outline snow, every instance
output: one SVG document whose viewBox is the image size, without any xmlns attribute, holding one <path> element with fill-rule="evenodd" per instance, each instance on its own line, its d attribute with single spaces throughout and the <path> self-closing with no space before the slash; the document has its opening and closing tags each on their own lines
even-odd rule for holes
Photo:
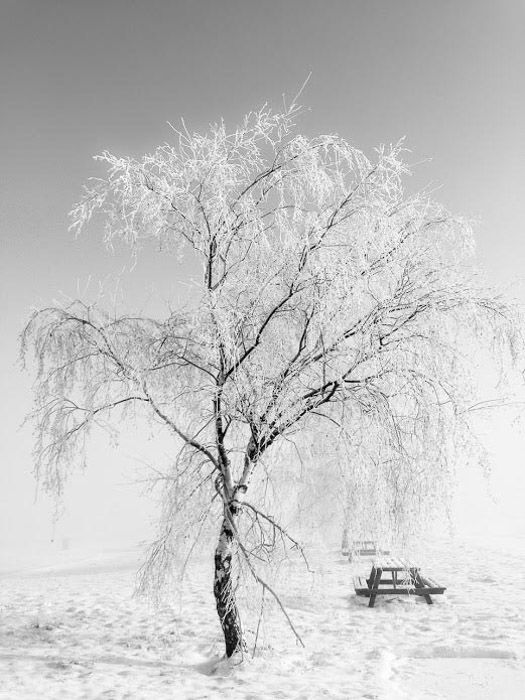
<svg viewBox="0 0 525 700">
<path fill-rule="evenodd" d="M 183 591 L 173 597 L 171 604 L 156 608 L 132 595 L 141 554 L 138 548 L 98 552 L 71 550 L 3 561 L 0 571 L 0 698 L 8 700 L 108 698 L 138 700 L 220 698 L 251 700 L 312 698 L 397 700 L 403 698 L 477 700 L 520 697 L 525 680 L 525 590 L 524 539 L 506 537 L 483 543 L 453 540 L 434 542 L 415 555 L 423 571 L 448 588 L 444 595 L 434 597 L 434 606 L 412 597 L 379 597 L 373 610 L 367 607 L 367 599 L 354 596 L 351 577 L 370 568 L 368 559 L 350 564 L 335 548 L 315 548 L 311 555 L 315 570 L 313 577 L 296 563 L 284 567 L 278 586 L 289 613 L 307 646 L 299 647 L 277 610 L 265 624 L 264 642 L 253 658 L 239 666 L 219 662 L 222 646 L 211 588 L 211 562 L 203 557 L 190 571 Z"/>
</svg>

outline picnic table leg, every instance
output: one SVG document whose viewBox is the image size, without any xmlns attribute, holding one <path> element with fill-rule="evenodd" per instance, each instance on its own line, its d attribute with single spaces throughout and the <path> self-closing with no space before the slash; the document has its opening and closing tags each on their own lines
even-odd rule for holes
<svg viewBox="0 0 525 700">
<path fill-rule="evenodd" d="M 418 587 L 425 588 L 425 582 L 417 569 L 411 569 L 411 574 L 414 580 L 414 584 Z M 430 594 L 424 594 L 423 596 L 428 604 L 433 604 Z"/>
<path fill-rule="evenodd" d="M 369 577 L 366 579 L 367 583 L 369 589 L 372 588 L 372 585 L 375 580 L 375 575 L 376 571 L 375 566 L 373 566 Z"/>
<path fill-rule="evenodd" d="M 369 588 L 373 591 L 377 591 L 378 589 L 382 573 L 382 569 L 373 567 L 372 572 L 370 578 Z M 376 596 L 376 592 L 371 592 L 368 608 L 373 608 L 375 604 Z"/>
</svg>

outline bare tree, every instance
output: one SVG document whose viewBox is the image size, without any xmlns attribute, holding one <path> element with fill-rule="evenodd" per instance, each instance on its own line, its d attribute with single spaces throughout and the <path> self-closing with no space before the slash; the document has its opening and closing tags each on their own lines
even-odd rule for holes
<svg viewBox="0 0 525 700">
<path fill-rule="evenodd" d="M 424 194 L 407 195 L 402 180 L 409 171 L 402 158 L 402 144 L 378 148 L 371 160 L 339 136 L 327 135 L 310 138 L 297 133 L 295 123 L 299 110 L 295 104 L 280 114 L 265 108 L 248 115 L 234 132 L 220 122 L 204 134 L 175 130 L 174 144 L 165 144 L 140 160 L 104 153 L 97 158 L 107 166 L 107 177 L 90 181 L 79 204 L 72 211 L 72 228 L 79 232 L 97 212 L 105 218 L 106 244 L 122 239 L 137 252 L 145 239 L 158 239 L 167 253 L 198 258 L 202 267 L 198 303 L 190 310 L 173 312 L 165 319 L 113 315 L 80 301 L 35 312 L 23 332 L 22 347 L 32 349 L 37 360 L 36 409 L 36 471 L 47 487 L 60 494 L 66 473 L 80 462 L 88 429 L 100 419 L 118 424 L 132 407 L 140 407 L 169 429 L 181 446 L 171 478 L 165 518 L 166 529 L 182 507 L 190 514 L 185 526 L 198 529 L 210 508 L 219 503 L 222 513 L 215 555 L 214 595 L 229 657 L 243 649 L 243 631 L 235 595 L 237 580 L 234 563 L 239 560 L 272 597 L 275 593 L 256 569 L 268 534 L 290 540 L 287 532 L 247 494 L 258 486 L 258 469 L 263 462 L 271 469 L 274 447 L 326 422 L 345 426 L 347 432 L 370 426 L 370 440 L 382 440 L 389 450 L 388 469 L 419 484 L 429 478 L 421 461 L 424 438 L 457 416 L 464 368 L 469 362 L 457 340 L 467 331 L 493 343 L 495 335 L 507 344 L 508 313 L 499 300 L 479 290 L 469 270 L 471 232 L 467 223 L 452 216 Z M 169 557 L 166 535 L 153 545 L 152 560 Z M 249 547 L 245 535 L 258 531 L 260 549 Z M 402 472 L 402 464 L 412 464 L 411 472 Z"/>
</svg>

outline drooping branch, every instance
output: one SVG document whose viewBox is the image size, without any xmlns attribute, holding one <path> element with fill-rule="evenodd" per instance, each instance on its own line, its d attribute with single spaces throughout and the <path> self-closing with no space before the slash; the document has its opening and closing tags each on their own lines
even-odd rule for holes
<svg viewBox="0 0 525 700">
<path fill-rule="evenodd" d="M 261 519 L 269 523 L 274 532 L 278 532 L 283 539 L 291 542 L 293 548 L 299 551 L 309 572 L 312 573 L 305 551 L 298 541 L 292 537 L 289 533 L 270 516 L 266 514 L 245 500 L 242 501 L 242 506 L 250 509 L 255 515 L 257 519 Z"/>
<path fill-rule="evenodd" d="M 178 437 L 182 439 L 184 443 L 190 446 L 207 457 L 217 470 L 219 470 L 219 465 L 216 458 L 207 447 L 206 447 L 194 438 L 188 435 L 180 429 L 172 419 L 164 412 L 161 409 L 154 400 L 147 388 L 145 383 L 143 383 L 142 387 L 147 400 L 151 406 L 154 412 Z"/>
</svg>

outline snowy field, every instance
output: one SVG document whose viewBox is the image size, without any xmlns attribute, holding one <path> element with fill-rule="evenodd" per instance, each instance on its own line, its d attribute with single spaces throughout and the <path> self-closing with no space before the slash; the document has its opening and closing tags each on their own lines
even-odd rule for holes
<svg viewBox="0 0 525 700">
<path fill-rule="evenodd" d="M 136 550 L 107 551 L 103 553 L 67 551 L 26 561 L 5 561 L 0 572 L 0 697 L 7 700 L 148 699 L 230 698 L 248 700 L 316 698 L 353 699 L 440 698 L 470 700 L 521 698 L 525 681 L 525 575 L 523 539 L 500 538 L 484 545 L 455 541 L 436 543 L 417 556 L 422 570 L 448 588 L 444 595 L 434 597 L 434 606 L 412 598 L 378 597 L 375 609 L 368 609 L 366 599 L 354 596 L 351 576 L 370 567 L 367 561 L 352 565 L 335 549 L 313 552 L 315 574 L 311 576 L 297 566 L 289 567 L 280 585 L 283 599 L 307 646 L 298 647 L 281 617 L 276 614 L 266 630 L 265 643 L 252 660 L 232 670 L 224 668 L 209 673 L 222 648 L 211 589 L 210 561 L 201 561 L 192 570 L 183 596 L 174 596 L 173 606 L 156 609 L 132 596 L 139 554 Z"/>
</svg>

